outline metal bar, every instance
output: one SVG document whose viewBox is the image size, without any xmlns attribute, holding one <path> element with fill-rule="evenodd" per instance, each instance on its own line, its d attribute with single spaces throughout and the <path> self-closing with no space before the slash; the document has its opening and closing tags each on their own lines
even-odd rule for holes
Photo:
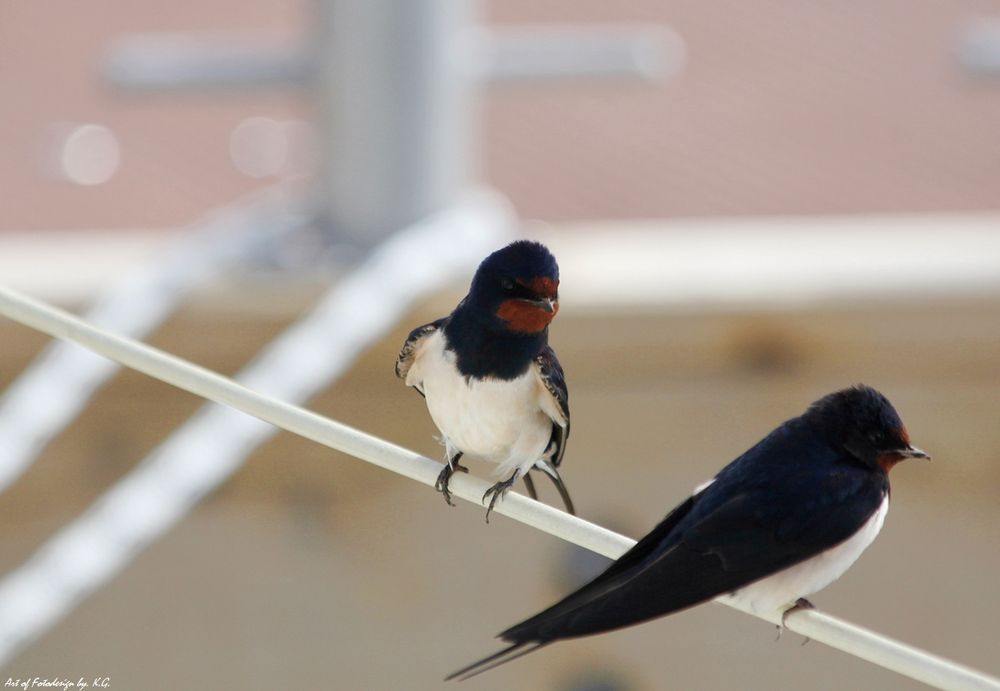
<svg viewBox="0 0 1000 691">
<path fill-rule="evenodd" d="M 667 27 L 652 25 L 598 25 L 561 25 L 500 28 L 482 33 L 483 56 L 479 62 L 483 80 L 493 83 L 549 82 L 557 80 L 604 78 L 653 80 L 679 72 L 684 62 L 685 46 L 681 37 Z"/>
<path fill-rule="evenodd" d="M 684 63 L 684 41 L 669 28 L 650 24 L 604 25 L 513 26 L 468 32 L 460 53 L 450 56 L 455 66 L 485 83 L 512 83 L 595 78 L 656 79 L 677 72 Z M 120 89 L 145 91 L 273 88 L 298 88 L 312 85 L 317 77 L 317 63 L 306 50 L 280 42 L 270 42 L 229 36 L 209 37 L 198 35 L 137 35 L 117 39 L 103 58 L 105 79 Z M 328 52 L 336 49 L 320 41 L 314 52 Z"/>
<path fill-rule="evenodd" d="M 227 36 L 159 35 L 137 35 L 115 40 L 104 57 L 104 76 L 113 86 L 123 89 L 153 91 L 176 89 L 214 90 L 218 89 L 293 88 L 308 83 L 311 66 L 304 51 L 287 44 Z"/>
</svg>

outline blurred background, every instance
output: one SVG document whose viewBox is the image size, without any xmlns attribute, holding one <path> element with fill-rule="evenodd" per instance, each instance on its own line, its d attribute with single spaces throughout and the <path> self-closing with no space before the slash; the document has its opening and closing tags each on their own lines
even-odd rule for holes
<svg viewBox="0 0 1000 691">
<path fill-rule="evenodd" d="M 774 427 L 825 393 L 862 381 L 884 391 L 933 462 L 894 469 L 892 509 L 878 543 L 842 579 L 812 600 L 838 616 L 996 674 L 1000 521 L 1000 1 L 747 2 L 369 0 L 131 3 L 115 0 L 70 4 L 45 1 L 0 5 L 0 280 L 228 375 L 251 370 L 253 385 L 436 459 L 443 457 L 423 402 L 392 375 L 396 352 L 410 329 L 448 312 L 462 296 L 479 258 L 518 235 L 546 241 L 561 262 L 561 309 L 550 336 L 568 374 L 573 425 L 563 473 L 582 517 L 638 538 L 696 486 Z M 486 526 L 479 506 L 448 508 L 433 490 L 231 412 L 204 412 L 201 399 L 1 320 L 0 344 L 0 678 L 108 678 L 115 689 L 432 689 L 452 670 L 493 650 L 495 634 L 583 583 L 604 560 L 500 516 Z M 920 688 L 919 684 L 802 638 L 715 604 L 621 632 L 561 644 L 465 683 L 468 688 L 628 691 L 675 688 Z"/>
</svg>

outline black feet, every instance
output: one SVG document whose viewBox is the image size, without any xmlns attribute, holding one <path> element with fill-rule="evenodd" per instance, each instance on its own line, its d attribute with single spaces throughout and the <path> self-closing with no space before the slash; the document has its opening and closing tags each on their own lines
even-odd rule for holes
<svg viewBox="0 0 1000 691">
<path fill-rule="evenodd" d="M 468 468 L 458 463 L 463 454 L 462 452 L 458 452 L 455 456 L 450 459 L 440 473 L 435 483 L 435 489 L 443 494 L 447 504 L 454 507 L 449 489 L 450 478 L 456 471 L 468 473 Z"/>
<path fill-rule="evenodd" d="M 794 604 L 782 613 L 781 622 L 782 623 L 777 626 L 778 632 L 776 640 L 779 640 L 785 627 L 785 621 L 788 615 L 796 611 L 810 609 L 815 609 L 815 607 L 810 601 L 805 598 L 798 598 Z M 810 639 L 806 637 L 801 645 L 808 643 Z"/>
<path fill-rule="evenodd" d="M 489 516 L 495 505 L 498 499 L 502 499 L 519 478 L 521 474 L 521 470 L 515 470 L 511 477 L 504 481 L 499 482 L 494 485 L 485 492 L 482 499 L 483 503 L 486 503 L 486 498 L 492 495 L 486 514 L 486 522 L 489 523 Z"/>
<path fill-rule="evenodd" d="M 450 479 L 455 472 L 463 472 L 468 473 L 469 469 L 459 463 L 464 452 L 457 452 L 449 461 L 440 472 L 434 485 L 436 490 L 442 493 L 447 504 L 454 506 L 449 488 Z M 484 493 L 482 501 L 485 505 L 488 496 L 490 500 L 486 515 L 486 522 L 489 523 L 489 516 L 498 501 L 502 499 L 522 475 L 520 470 L 516 470 L 509 479 L 497 483 Z M 569 513 L 575 515 L 574 506 L 556 468 L 546 461 L 540 461 L 535 464 L 534 468 L 542 471 L 552 480 L 559 492 Z M 533 480 L 525 473 L 523 477 L 530 498 L 537 499 L 537 493 Z"/>
</svg>

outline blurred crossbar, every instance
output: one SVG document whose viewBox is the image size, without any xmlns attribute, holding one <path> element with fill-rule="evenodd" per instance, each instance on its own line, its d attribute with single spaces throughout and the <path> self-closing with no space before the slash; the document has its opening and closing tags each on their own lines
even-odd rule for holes
<svg viewBox="0 0 1000 691">
<path fill-rule="evenodd" d="M 200 396 L 237 409 L 286 430 L 432 487 L 442 466 L 435 461 L 315 413 L 256 392 L 214 372 L 134 340 L 103 331 L 67 313 L 7 288 L 0 287 L 0 314 L 55 337 L 70 340 L 143 373 Z M 802 610 L 789 615 L 785 626 L 790 630 L 906 676 L 942 689 L 1000 689 L 1000 679 L 897 641 L 816 610 Z M 617 559 L 635 543 L 631 539 L 512 492 L 496 509 L 499 513 L 606 556 Z M 478 478 L 460 474 L 453 477 L 451 488 L 454 495 L 477 504 L 490 484 Z M 780 623 L 780 612 L 758 617 L 775 624 Z M 725 596 L 717 601 L 734 606 Z"/>
</svg>

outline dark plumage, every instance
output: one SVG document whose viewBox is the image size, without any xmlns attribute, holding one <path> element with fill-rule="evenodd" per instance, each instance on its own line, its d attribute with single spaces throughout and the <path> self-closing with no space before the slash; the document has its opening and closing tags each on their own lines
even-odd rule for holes
<svg viewBox="0 0 1000 691">
<path fill-rule="evenodd" d="M 522 239 L 489 255 L 476 270 L 469 292 L 450 315 L 412 330 L 396 362 L 396 374 L 424 396 L 433 419 L 445 438 L 449 460 L 436 485 L 450 504 L 448 481 L 455 470 L 467 470 L 457 462 L 465 453 L 498 463 L 501 472 L 514 471 L 510 478 L 496 484 L 486 496 L 493 495 L 490 507 L 522 476 L 532 497 L 537 496 L 527 470 L 541 469 L 556 485 L 568 511 L 573 512 L 572 503 L 558 472 L 569 431 L 568 393 L 562 368 L 548 342 L 548 325 L 558 310 L 559 269 L 553 255 L 542 244 Z"/>
<path fill-rule="evenodd" d="M 910 445 L 907 432 L 889 401 L 874 389 L 861 385 L 826 396 L 813 404 L 803 415 L 787 421 L 719 472 L 713 480 L 675 508 L 654 529 L 596 579 L 549 608 L 499 634 L 511 646 L 458 671 L 448 678 L 471 676 L 554 641 L 612 630 L 675 612 L 730 592 L 753 608 L 773 610 L 819 590 L 844 572 L 876 535 L 886 512 L 889 489 L 888 469 L 903 458 L 928 456 Z M 826 554 L 823 561 L 811 558 Z"/>
</svg>

